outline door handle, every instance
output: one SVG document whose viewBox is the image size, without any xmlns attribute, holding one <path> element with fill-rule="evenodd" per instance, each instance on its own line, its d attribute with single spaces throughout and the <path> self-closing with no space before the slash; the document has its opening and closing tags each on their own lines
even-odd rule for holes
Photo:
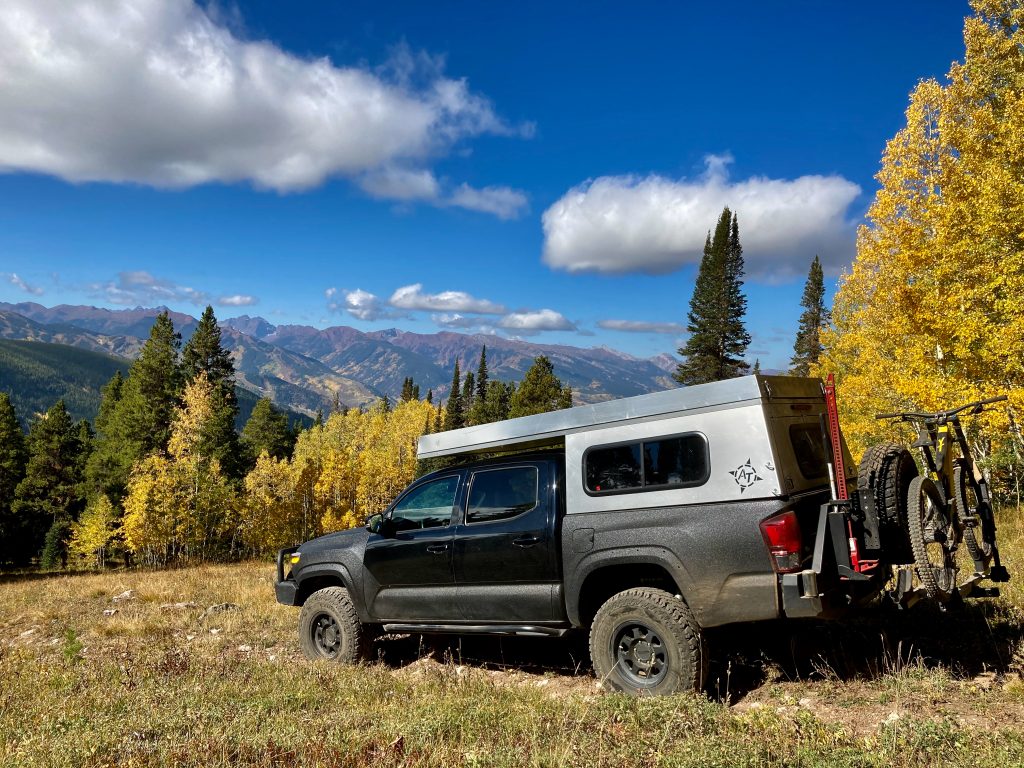
<svg viewBox="0 0 1024 768">
<path fill-rule="evenodd" d="M 542 541 L 541 537 L 534 535 L 526 535 L 513 540 L 514 545 L 525 548 L 530 547 Z"/>
<path fill-rule="evenodd" d="M 446 543 L 441 544 L 434 544 L 427 547 L 428 552 L 437 554 L 442 553 L 448 550 L 449 545 Z"/>
</svg>

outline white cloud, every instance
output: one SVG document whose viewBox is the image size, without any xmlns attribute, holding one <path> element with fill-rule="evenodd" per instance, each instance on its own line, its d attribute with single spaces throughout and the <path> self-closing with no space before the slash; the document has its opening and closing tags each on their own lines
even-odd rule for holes
<svg viewBox="0 0 1024 768">
<path fill-rule="evenodd" d="M 20 290 L 31 295 L 38 296 L 42 295 L 44 291 L 43 289 L 37 286 L 29 284 L 16 273 L 7 273 L 6 276 L 8 282 L 16 287 Z"/>
<path fill-rule="evenodd" d="M 552 309 L 540 309 L 542 310 L 520 312 L 507 314 L 498 321 L 497 325 L 506 330 L 514 330 L 525 336 L 543 331 L 569 331 L 576 330 L 576 326 L 562 315 Z"/>
<path fill-rule="evenodd" d="M 370 172 L 359 179 L 359 186 L 374 198 L 404 201 L 424 200 L 431 201 L 437 200 L 440 195 L 440 186 L 437 180 L 429 170 L 410 170 L 392 167 Z"/>
<path fill-rule="evenodd" d="M 447 204 L 471 210 L 492 214 L 503 220 L 516 218 L 527 209 L 528 203 L 527 197 L 523 192 L 506 187 L 491 186 L 478 189 L 463 183 L 448 198 Z"/>
<path fill-rule="evenodd" d="M 258 298 L 253 296 L 236 294 L 236 295 L 225 296 L 219 297 L 217 304 L 225 306 L 232 306 L 236 307 L 243 306 L 250 306 L 258 304 Z"/>
<path fill-rule="evenodd" d="M 438 62 L 404 52 L 405 61 L 384 69 L 336 65 L 326 58 L 306 60 L 268 42 L 243 40 L 222 13 L 209 12 L 191 0 L 6 0 L 0 6 L 0 172 L 39 172 L 72 181 L 132 182 L 173 189 L 211 182 L 250 182 L 259 187 L 288 191 L 313 187 L 334 176 L 353 178 L 375 196 L 423 195 L 430 191 L 429 159 L 447 153 L 458 140 L 483 134 L 530 136 L 532 126 L 511 126 L 497 116 L 488 100 L 470 90 L 465 80 L 443 76 Z M 508 209 L 495 202 L 475 206 L 501 216 Z M 482 189 L 481 194 L 497 199 L 502 196 Z"/>
<path fill-rule="evenodd" d="M 847 211 L 861 191 L 860 186 L 839 176 L 804 176 L 790 180 L 758 177 L 732 182 L 726 172 L 729 156 L 706 157 L 707 173 L 695 180 L 674 180 L 655 175 L 600 177 L 573 188 L 543 213 L 544 261 L 551 267 L 572 272 L 639 273 L 663 274 L 700 260 L 708 230 L 713 228 L 725 205 L 737 213 L 748 277 L 772 281 L 804 275 L 815 253 L 833 272 L 851 261 L 854 244 L 854 228 Z"/>
<path fill-rule="evenodd" d="M 427 294 L 422 292 L 422 284 L 418 283 L 397 288 L 388 302 L 393 307 L 409 310 L 487 314 L 502 314 L 507 311 L 502 305 L 483 299 L 478 299 L 462 291 L 445 291 L 435 294 Z"/>
<path fill-rule="evenodd" d="M 328 310 L 332 312 L 345 312 L 358 319 L 366 321 L 372 321 L 384 318 L 395 317 L 394 313 L 387 311 L 377 296 L 362 289 L 348 290 L 341 291 L 341 300 L 335 298 L 339 293 L 338 288 L 332 287 L 325 290 L 325 296 L 328 300 Z"/>
<path fill-rule="evenodd" d="M 596 324 L 602 329 L 637 333 L 653 333 L 675 335 L 687 333 L 686 326 L 676 323 L 637 321 L 609 319 L 600 321 Z"/>
<path fill-rule="evenodd" d="M 115 304 L 128 306 L 162 304 L 173 302 L 186 302 L 197 305 L 207 304 L 210 296 L 206 292 L 165 279 L 156 277 L 146 270 L 120 272 L 117 280 L 100 283 L 93 283 L 87 287 L 93 297 L 105 300 Z"/>
</svg>

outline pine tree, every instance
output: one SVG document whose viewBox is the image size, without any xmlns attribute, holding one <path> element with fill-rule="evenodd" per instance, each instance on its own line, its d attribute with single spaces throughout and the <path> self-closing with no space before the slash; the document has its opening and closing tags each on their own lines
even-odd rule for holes
<svg viewBox="0 0 1024 768">
<path fill-rule="evenodd" d="M 404 377 L 400 398 L 400 402 L 406 402 L 413 399 L 413 389 L 414 385 L 412 377 Z"/>
<path fill-rule="evenodd" d="M 0 564 L 16 558 L 15 542 L 18 532 L 17 522 L 12 513 L 12 505 L 17 487 L 24 477 L 27 459 L 25 439 L 8 394 L 0 392 Z"/>
<path fill-rule="evenodd" d="M 420 388 L 418 384 L 413 384 L 412 388 L 411 397 L 412 400 L 420 400 Z"/>
<path fill-rule="evenodd" d="M 754 366 L 752 370 L 752 374 L 757 375 L 761 373 L 760 361 L 758 357 L 755 361 Z"/>
<path fill-rule="evenodd" d="M 164 311 L 157 316 L 139 356 L 131 365 L 128 376 L 118 385 L 116 376 L 107 386 L 101 406 L 102 421 L 98 443 L 90 461 L 89 483 L 93 491 L 104 491 L 116 502 L 123 497 L 131 468 L 135 462 L 156 451 L 165 451 L 170 434 L 172 413 L 177 404 L 181 383 L 181 374 L 178 358 L 180 335 L 175 331 L 168 313 Z"/>
<path fill-rule="evenodd" d="M 799 326 L 794 346 L 794 354 L 790 362 L 790 374 L 796 376 L 808 376 L 811 366 L 817 366 L 823 347 L 821 340 L 821 330 L 826 327 L 830 321 L 829 311 L 825 308 L 823 271 L 817 254 L 811 265 L 800 304 L 803 309 L 799 322 Z"/>
<path fill-rule="evenodd" d="M 483 345 L 481 351 L 476 378 L 476 398 L 482 401 L 486 398 L 488 387 L 488 379 L 489 375 L 488 371 L 486 355 L 486 345 Z"/>
<path fill-rule="evenodd" d="M 442 404 L 439 402 L 434 410 L 434 420 L 433 433 L 437 433 L 443 431 L 442 412 Z"/>
<path fill-rule="evenodd" d="M 276 459 L 286 458 L 290 455 L 294 442 L 293 434 L 289 427 L 286 413 L 275 407 L 269 398 L 260 398 L 255 406 L 249 419 L 242 430 L 241 441 L 252 460 L 252 465 L 263 452 Z"/>
<path fill-rule="evenodd" d="M 714 232 L 714 237 L 708 234 L 690 305 L 687 326 L 690 336 L 685 345 L 677 351 L 684 358 L 673 375 L 680 384 L 691 385 L 737 377 L 746 373 L 750 367 L 742 360 L 751 339 L 742 322 L 746 312 L 746 299 L 742 292 L 743 259 L 737 218 L 725 207 Z"/>
<path fill-rule="evenodd" d="M 432 389 L 428 389 L 426 400 L 427 403 L 432 405 L 433 403 L 433 394 Z"/>
<path fill-rule="evenodd" d="M 509 417 L 513 418 L 552 411 L 572 406 L 572 391 L 568 385 L 563 386 L 560 380 L 555 376 L 553 366 L 549 359 L 543 355 L 536 358 L 511 397 L 509 407 Z"/>
<path fill-rule="evenodd" d="M 476 390 L 474 372 L 468 371 L 465 376 L 462 392 L 462 404 L 464 413 L 468 413 L 471 409 L 473 405 Z"/>
<path fill-rule="evenodd" d="M 238 408 L 234 377 L 235 371 L 229 352 L 222 346 L 222 334 L 212 308 L 208 305 L 202 315 L 195 331 L 182 351 L 182 373 L 186 384 L 193 382 L 200 373 L 205 373 L 213 391 L 214 412 L 206 427 L 204 452 L 218 459 L 225 474 L 230 478 L 241 479 L 246 467 L 235 426 L 238 415 Z"/>
<path fill-rule="evenodd" d="M 509 418 L 510 402 L 515 390 L 515 385 L 506 382 L 491 380 L 488 384 L 488 389 L 483 401 L 477 400 L 474 404 L 474 424 L 483 424 L 497 422 Z"/>
<path fill-rule="evenodd" d="M 48 566 L 54 565 L 57 558 L 63 559 L 63 535 L 71 521 L 76 518 L 84 505 L 80 428 L 72 422 L 62 399 L 44 415 L 31 424 L 28 440 L 28 458 L 24 477 L 16 488 L 12 512 L 17 531 L 15 535 L 20 551 L 14 559 L 23 561 L 41 551 L 50 530 Z"/>
<path fill-rule="evenodd" d="M 461 397 L 460 387 L 461 383 L 459 361 L 456 357 L 452 382 L 449 396 L 446 407 L 445 422 L 445 430 L 457 429 L 465 426 L 465 419 Z"/>
</svg>

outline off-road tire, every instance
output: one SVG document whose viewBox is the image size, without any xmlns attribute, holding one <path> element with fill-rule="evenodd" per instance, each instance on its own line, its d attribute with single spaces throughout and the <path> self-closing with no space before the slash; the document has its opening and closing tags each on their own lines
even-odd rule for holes
<svg viewBox="0 0 1024 768">
<path fill-rule="evenodd" d="M 312 594 L 303 605 L 299 618 L 299 640 L 304 655 L 311 660 L 328 660 L 344 664 L 351 664 L 371 660 L 375 633 L 359 621 L 358 615 L 348 591 L 342 587 L 327 587 Z"/>
<path fill-rule="evenodd" d="M 881 443 L 869 447 L 863 455 L 858 470 L 858 491 L 861 498 L 872 497 L 879 522 L 881 543 L 889 562 L 896 564 L 913 562 L 913 553 L 908 536 L 907 517 L 907 494 L 911 481 L 920 474 L 912 456 L 906 448 L 894 443 Z"/>
<path fill-rule="evenodd" d="M 595 673 L 606 690 L 625 692 L 632 695 L 665 695 L 678 692 L 701 690 L 706 679 L 708 658 L 700 630 L 686 603 L 661 589 L 633 588 L 614 595 L 603 604 L 595 616 L 590 630 L 590 651 Z"/>
<path fill-rule="evenodd" d="M 954 523 L 940 504 L 941 494 L 931 479 L 919 476 L 912 480 L 907 494 L 908 526 L 910 540 L 914 556 L 915 568 L 922 587 L 929 598 L 944 604 L 957 592 L 956 577 L 956 567 L 953 554 L 955 532 Z"/>
<path fill-rule="evenodd" d="M 963 541 L 974 564 L 976 572 L 987 575 L 994 552 L 994 542 L 988 539 L 994 539 L 992 512 L 987 502 L 975 493 L 977 506 L 976 513 L 980 524 L 977 528 L 964 524 Z M 969 494 L 971 487 L 970 480 L 973 474 L 970 464 L 965 459 L 958 459 L 954 465 L 953 487 L 955 495 L 956 510 L 961 523 L 966 523 L 966 519 L 971 516 Z M 983 505 L 988 508 L 982 510 Z"/>
</svg>

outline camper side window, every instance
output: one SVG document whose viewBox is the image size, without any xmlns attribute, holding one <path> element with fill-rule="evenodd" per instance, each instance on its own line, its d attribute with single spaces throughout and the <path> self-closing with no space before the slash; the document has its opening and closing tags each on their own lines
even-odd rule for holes
<svg viewBox="0 0 1024 768">
<path fill-rule="evenodd" d="M 591 494 L 617 493 L 642 490 L 656 490 L 677 487 L 690 487 L 703 484 L 709 476 L 707 442 L 703 435 L 692 433 L 685 435 L 650 439 L 632 443 L 591 448 L 584 455 L 584 466 L 587 492 Z"/>
</svg>

